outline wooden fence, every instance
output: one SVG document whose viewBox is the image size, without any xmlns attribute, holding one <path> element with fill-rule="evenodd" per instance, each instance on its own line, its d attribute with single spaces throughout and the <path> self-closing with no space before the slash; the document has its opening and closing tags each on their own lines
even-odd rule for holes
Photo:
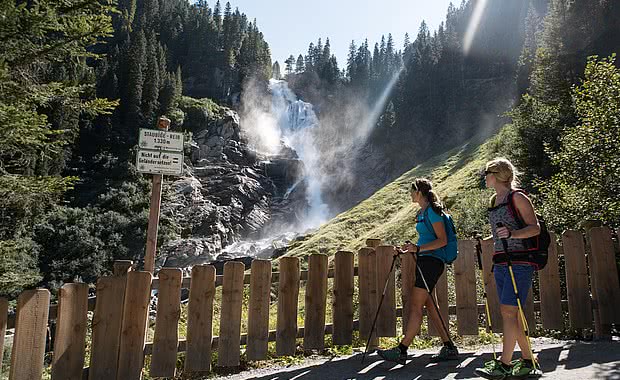
<svg viewBox="0 0 620 380">
<path fill-rule="evenodd" d="M 114 276 L 100 278 L 96 286 L 96 302 L 88 298 L 88 286 L 77 283 L 65 284 L 59 292 L 59 304 L 50 306 L 50 293 L 44 289 L 27 290 L 19 296 L 14 321 L 7 317 L 8 301 L 0 298 L 0 361 L 7 327 L 14 328 L 9 380 L 40 379 L 43 371 L 48 320 L 56 319 L 56 328 L 51 365 L 51 379 L 81 379 L 87 374 L 88 379 L 140 379 L 146 356 L 151 355 L 149 372 L 151 377 L 170 377 L 175 376 L 178 352 L 185 352 L 184 371 L 193 373 L 211 371 L 212 350 L 217 350 L 217 366 L 239 366 L 242 345 L 249 360 L 266 359 L 269 341 L 275 341 L 277 355 L 293 355 L 301 338 L 304 349 L 323 349 L 326 334 L 331 334 L 335 345 L 352 344 L 354 331 L 360 331 L 360 337 L 367 337 L 385 281 L 389 279 L 387 295 L 379 315 L 375 336 L 397 336 L 397 318 L 403 317 L 403 327 L 407 322 L 407 299 L 414 283 L 415 263 L 410 255 L 402 256 L 397 273 L 388 274 L 393 249 L 369 238 L 369 247 L 358 250 L 356 268 L 354 253 L 338 251 L 330 264 L 326 255 L 308 256 L 308 270 L 300 271 L 300 259 L 293 257 L 282 257 L 279 262 L 279 272 L 272 272 L 270 261 L 254 260 L 248 274 L 241 262 L 227 262 L 222 275 L 217 275 L 214 266 L 204 265 L 193 267 L 191 277 L 182 278 L 180 269 L 164 268 L 154 280 L 149 272 L 129 271 L 129 263 L 116 263 Z M 593 328 L 600 337 L 610 333 L 612 323 L 620 323 L 620 291 L 611 231 L 604 227 L 590 229 L 586 237 L 587 245 L 581 232 L 567 231 L 562 235 L 561 246 L 552 243 L 548 267 L 537 273 L 539 290 L 534 298 L 531 290 L 525 308 L 531 327 L 537 325 L 545 329 Z M 483 242 L 483 273 L 478 273 L 474 240 L 461 240 L 459 244 L 460 253 L 452 268 L 453 278 L 444 273 L 434 290 L 445 319 L 451 314 L 460 335 L 478 335 L 483 307 L 477 290 L 477 280 L 483 282 L 489 297 L 494 331 L 501 331 L 501 320 L 491 265 L 492 242 Z M 186 339 L 178 339 L 181 288 L 189 288 Z M 159 289 L 153 341 L 146 342 L 149 317 L 149 303 L 152 289 Z M 269 332 L 269 308 L 273 283 L 277 283 L 277 329 Z M 222 286 L 218 337 L 213 337 L 214 301 L 217 286 Z M 306 281 L 304 326 L 298 326 L 298 299 L 301 281 Z M 247 334 L 241 334 L 244 285 L 249 285 Z M 331 324 L 326 324 L 329 278 L 333 278 L 332 291 Z M 93 311 L 88 364 L 85 359 L 89 309 Z M 448 287 L 455 288 L 454 305 L 449 305 Z M 358 319 L 354 320 L 354 298 L 357 288 Z M 565 273 L 561 272 L 559 252 L 563 255 Z M 398 294 L 402 297 L 402 307 L 396 308 Z M 565 278 L 566 289 L 561 289 L 561 278 Z"/>
</svg>

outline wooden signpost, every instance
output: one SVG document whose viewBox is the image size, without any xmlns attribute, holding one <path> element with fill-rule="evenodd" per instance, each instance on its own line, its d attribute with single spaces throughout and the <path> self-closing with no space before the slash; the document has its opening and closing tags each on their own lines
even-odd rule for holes
<svg viewBox="0 0 620 380">
<path fill-rule="evenodd" d="M 154 270 L 160 208 L 163 175 L 182 175 L 183 157 L 183 133 L 167 132 L 171 121 L 165 117 L 160 117 L 157 124 L 158 130 L 148 129 L 140 129 L 139 148 L 136 161 L 139 172 L 153 174 L 147 235 L 146 249 L 144 261 L 144 270 L 153 273 Z"/>
</svg>

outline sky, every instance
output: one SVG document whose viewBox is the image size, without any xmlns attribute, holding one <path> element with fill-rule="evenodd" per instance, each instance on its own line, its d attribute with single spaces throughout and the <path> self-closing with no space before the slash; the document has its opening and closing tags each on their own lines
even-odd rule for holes
<svg viewBox="0 0 620 380">
<path fill-rule="evenodd" d="M 430 30 L 434 31 L 444 19 L 450 0 L 313 0 L 309 1 L 289 0 L 230 0 L 233 11 L 237 6 L 241 12 L 246 14 L 249 20 L 256 18 L 259 29 L 263 34 L 271 49 L 272 62 L 278 61 L 283 69 L 286 57 L 292 54 L 296 59 L 299 54 L 306 55 L 310 41 L 316 44 L 319 36 L 324 44 L 326 38 L 330 38 L 331 52 L 336 55 L 340 69 L 345 68 L 349 44 L 354 40 L 358 46 L 368 37 L 371 53 L 375 42 L 380 42 L 381 36 L 391 32 L 397 49 L 402 49 L 405 33 L 409 33 L 410 39 L 414 40 L 422 20 L 426 21 Z M 210 7 L 215 6 L 215 0 L 209 0 Z M 223 8 L 227 0 L 220 0 Z M 457 6 L 460 1 L 453 1 Z"/>
</svg>

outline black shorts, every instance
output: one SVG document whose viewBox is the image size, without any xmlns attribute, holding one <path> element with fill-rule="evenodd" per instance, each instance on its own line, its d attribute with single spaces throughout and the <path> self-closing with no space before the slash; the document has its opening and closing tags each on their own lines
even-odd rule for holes
<svg viewBox="0 0 620 380">
<path fill-rule="evenodd" d="M 417 266 L 422 272 L 427 285 L 430 292 L 432 292 L 438 280 L 442 274 L 444 270 L 444 265 L 443 261 L 437 258 L 429 256 L 419 256 L 417 260 Z M 415 287 L 420 288 L 427 290 L 423 279 L 420 275 L 418 270 L 416 268 L 416 274 Z"/>
</svg>

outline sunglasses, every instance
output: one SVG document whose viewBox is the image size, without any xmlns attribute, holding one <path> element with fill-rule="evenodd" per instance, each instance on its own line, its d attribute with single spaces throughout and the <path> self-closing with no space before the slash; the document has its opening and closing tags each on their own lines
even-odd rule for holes
<svg viewBox="0 0 620 380">
<path fill-rule="evenodd" d="M 491 174 L 496 174 L 499 172 L 495 171 L 485 170 L 481 170 L 481 175 L 485 175 L 484 176 Z"/>
<path fill-rule="evenodd" d="M 478 173 L 479 177 L 481 181 L 484 181 L 487 175 L 491 174 L 495 174 L 499 173 L 497 171 L 493 171 L 484 169 L 480 169 L 480 170 Z"/>
</svg>

